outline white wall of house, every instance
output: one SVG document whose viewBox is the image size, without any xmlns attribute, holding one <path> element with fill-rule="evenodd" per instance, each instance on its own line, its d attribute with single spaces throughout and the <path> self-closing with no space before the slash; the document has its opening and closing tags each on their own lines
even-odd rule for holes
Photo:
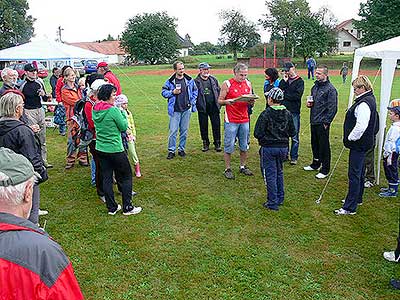
<svg viewBox="0 0 400 300">
<path fill-rule="evenodd" d="M 344 31 L 340 31 L 338 34 L 337 38 L 338 44 L 338 52 L 341 53 L 353 53 L 356 49 L 360 47 L 360 42 L 354 37 L 350 34 Z"/>
<path fill-rule="evenodd" d="M 189 49 L 187 48 L 182 48 L 180 49 L 179 50 L 179 57 L 184 57 L 189 55 Z"/>
</svg>

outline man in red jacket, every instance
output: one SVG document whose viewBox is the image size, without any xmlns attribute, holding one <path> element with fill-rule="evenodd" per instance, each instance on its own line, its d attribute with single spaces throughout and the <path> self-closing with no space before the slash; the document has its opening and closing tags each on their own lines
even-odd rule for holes
<svg viewBox="0 0 400 300">
<path fill-rule="evenodd" d="M 120 95 L 122 92 L 119 80 L 118 79 L 115 75 L 109 68 L 107 62 L 99 62 L 97 66 L 97 72 L 100 74 L 104 75 L 104 78 L 110 83 L 114 85 L 117 89 L 116 96 Z"/>
<path fill-rule="evenodd" d="M 27 299 L 34 300 L 38 299 L 77 300 L 84 299 L 79 286 L 75 277 L 71 263 L 60 246 L 35 224 L 27 220 L 32 206 L 32 194 L 34 181 L 36 176 L 32 165 L 27 158 L 6 148 L 0 147 L 0 284 L 0 299 Z"/>
</svg>

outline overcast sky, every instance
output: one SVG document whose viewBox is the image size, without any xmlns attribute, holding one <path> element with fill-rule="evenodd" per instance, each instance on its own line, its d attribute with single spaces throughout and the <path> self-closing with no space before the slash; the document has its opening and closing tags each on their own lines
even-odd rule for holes
<svg viewBox="0 0 400 300">
<path fill-rule="evenodd" d="M 218 12 L 223 9 L 238 9 L 249 19 L 254 22 L 261 18 L 266 12 L 265 0 L 207 0 L 187 1 L 165 0 L 107 0 L 69 0 L 65 1 L 45 0 L 28 0 L 30 10 L 27 12 L 37 19 L 34 25 L 36 38 L 45 38 L 55 39 L 58 26 L 63 27 L 62 36 L 65 42 L 87 42 L 104 39 L 110 34 L 115 38 L 122 32 L 128 19 L 140 13 L 148 13 L 160 11 L 166 11 L 169 16 L 177 18 L 177 32 L 183 37 L 187 32 L 191 37 L 192 41 L 196 44 L 207 41 L 217 43 L 221 22 L 218 17 Z M 360 0 L 336 0 L 332 1 L 322 0 L 309 0 L 310 6 L 313 12 L 323 5 L 327 5 L 337 18 L 339 22 L 352 18 L 357 18 L 360 4 Z M 267 32 L 261 30 L 262 42 L 267 42 L 269 36 Z"/>
</svg>

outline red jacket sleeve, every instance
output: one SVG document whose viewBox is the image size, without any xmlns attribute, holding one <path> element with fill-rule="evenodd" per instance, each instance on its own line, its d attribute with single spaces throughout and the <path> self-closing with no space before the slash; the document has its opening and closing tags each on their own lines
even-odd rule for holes
<svg viewBox="0 0 400 300">
<path fill-rule="evenodd" d="M 60 103 L 62 100 L 61 94 L 61 90 L 64 84 L 63 79 L 63 77 L 59 77 L 56 84 L 56 90 L 55 88 L 56 96 L 56 101 Z"/>
<path fill-rule="evenodd" d="M 92 105 L 88 100 L 85 104 L 84 111 L 87 119 L 88 125 L 88 129 L 94 132 L 94 123 L 92 115 L 92 110 L 93 106 Z"/>
</svg>

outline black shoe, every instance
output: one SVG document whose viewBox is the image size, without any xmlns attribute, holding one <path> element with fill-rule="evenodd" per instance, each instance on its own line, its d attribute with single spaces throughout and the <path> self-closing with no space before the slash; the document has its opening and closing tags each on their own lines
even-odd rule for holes
<svg viewBox="0 0 400 300">
<path fill-rule="evenodd" d="M 230 179 L 235 179 L 235 177 L 231 169 L 229 168 L 230 169 L 226 169 L 224 172 L 224 174 L 225 178 Z"/>
<path fill-rule="evenodd" d="M 218 143 L 215 145 L 215 151 L 217 152 L 221 152 L 222 150 L 221 145 L 222 144 Z"/>
<path fill-rule="evenodd" d="M 175 157 L 175 153 L 173 152 L 168 152 L 167 159 L 169 160 L 174 158 Z"/>
<path fill-rule="evenodd" d="M 248 176 L 253 176 L 253 174 L 249 169 L 247 166 L 243 166 L 245 167 L 240 167 L 240 173 L 241 173 Z"/>
<path fill-rule="evenodd" d="M 180 150 L 182 151 L 178 151 L 178 155 L 183 158 L 186 157 L 186 154 L 184 150 Z"/>
<path fill-rule="evenodd" d="M 396 289 L 400 289 L 400 280 L 392 279 L 390 281 L 391 286 Z"/>
<path fill-rule="evenodd" d="M 209 142 L 205 141 L 203 141 L 203 144 L 202 151 L 205 152 L 209 150 Z"/>
</svg>

